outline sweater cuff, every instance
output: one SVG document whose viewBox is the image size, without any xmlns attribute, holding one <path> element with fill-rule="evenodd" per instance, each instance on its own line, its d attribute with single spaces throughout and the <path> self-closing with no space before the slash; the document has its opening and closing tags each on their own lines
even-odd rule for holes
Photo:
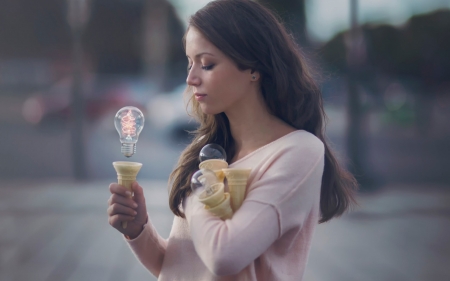
<svg viewBox="0 0 450 281">
<path fill-rule="evenodd" d="M 147 215 L 147 219 L 146 223 L 142 226 L 142 229 L 140 233 L 136 238 L 132 239 L 127 235 L 123 235 L 126 241 L 128 242 L 133 241 L 140 240 L 139 238 L 143 236 L 144 231 L 149 230 L 151 231 L 152 230 L 148 229 L 149 221 L 148 217 L 149 219 L 148 213 Z"/>
</svg>

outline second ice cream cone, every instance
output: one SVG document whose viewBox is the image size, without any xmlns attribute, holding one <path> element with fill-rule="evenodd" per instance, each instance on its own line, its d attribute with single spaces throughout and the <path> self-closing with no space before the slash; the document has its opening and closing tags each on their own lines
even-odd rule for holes
<svg viewBox="0 0 450 281">
<path fill-rule="evenodd" d="M 209 159 L 211 160 L 206 160 L 200 163 L 199 166 L 200 169 L 209 169 L 214 171 L 220 182 L 223 182 L 225 176 L 222 170 L 223 169 L 228 167 L 228 163 L 226 161 L 218 159 Z"/>
<path fill-rule="evenodd" d="M 142 166 L 142 163 L 134 162 L 123 161 L 119 161 L 117 162 L 113 162 L 113 165 L 117 173 L 118 181 L 118 183 L 126 188 L 131 192 L 133 192 L 132 191 L 131 187 L 132 183 L 136 181 L 136 177 Z M 127 222 L 122 222 L 122 226 L 124 229 L 127 228 Z"/>
<path fill-rule="evenodd" d="M 208 205 L 205 205 L 205 209 L 209 210 L 210 212 L 219 217 L 222 219 L 229 219 L 231 218 L 233 214 L 233 210 L 231 209 L 230 202 L 230 194 L 228 193 L 224 193 L 224 197 L 223 201 L 219 204 L 213 207 L 209 207 Z"/>
<path fill-rule="evenodd" d="M 243 202 L 245 197 L 247 182 L 251 169 L 222 169 L 227 179 L 228 185 L 228 189 L 230 194 L 231 200 L 231 204 L 230 202 L 231 207 L 234 212 L 239 209 Z"/>
<path fill-rule="evenodd" d="M 199 199 L 200 202 L 210 207 L 211 207 L 215 206 L 221 203 L 224 199 L 224 184 L 222 183 L 218 183 L 211 186 L 211 188 L 215 191 L 210 195 L 208 195 L 206 191 L 204 191 L 200 194 Z"/>
<path fill-rule="evenodd" d="M 201 203 L 205 204 L 205 208 L 215 215 L 223 219 L 231 218 L 233 214 L 230 204 L 230 194 L 224 192 L 224 183 L 216 183 L 211 186 L 213 193 L 209 196 L 206 191 L 200 194 L 199 199 Z"/>
</svg>

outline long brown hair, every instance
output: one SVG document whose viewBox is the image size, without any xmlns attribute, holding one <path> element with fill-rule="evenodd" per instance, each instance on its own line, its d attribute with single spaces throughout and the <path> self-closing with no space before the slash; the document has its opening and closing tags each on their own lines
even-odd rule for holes
<svg viewBox="0 0 450 281">
<path fill-rule="evenodd" d="M 313 134 L 323 142 L 325 147 L 325 165 L 322 180 L 320 204 L 321 216 L 319 223 L 326 222 L 335 216 L 339 216 L 355 201 L 354 195 L 357 185 L 355 178 L 339 165 L 324 136 L 325 118 L 322 95 L 305 62 L 304 56 L 290 34 L 270 11 L 258 3 L 248 0 L 218 0 L 209 3 L 190 18 L 188 29 L 194 27 L 213 44 L 236 63 L 240 70 L 251 69 L 260 72 L 260 86 L 264 99 L 272 114 L 295 128 L 305 130 Z M 204 114 L 188 89 L 187 94 L 190 94 L 191 113 L 200 124 L 198 129 L 193 132 L 193 141 L 183 152 L 176 167 L 170 176 L 171 188 L 169 198 L 170 208 L 175 215 L 185 217 L 179 206 L 186 196 L 190 195 L 190 178 L 198 168 L 199 162 L 198 155 L 204 144 L 215 143 L 221 145 L 227 153 L 228 161 L 234 158 L 235 147 L 227 117 L 224 113 L 213 115 Z"/>
</svg>

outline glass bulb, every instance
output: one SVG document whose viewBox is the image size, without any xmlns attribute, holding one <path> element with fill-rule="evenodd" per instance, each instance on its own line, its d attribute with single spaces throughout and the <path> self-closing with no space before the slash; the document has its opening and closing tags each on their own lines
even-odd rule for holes
<svg viewBox="0 0 450 281">
<path fill-rule="evenodd" d="M 194 194 L 198 197 L 201 193 L 206 192 L 206 196 L 209 196 L 216 192 L 216 189 L 214 189 L 213 185 L 220 182 L 216 175 L 212 170 L 206 169 L 201 169 L 194 173 L 192 177 L 191 178 L 191 188 Z"/>
<path fill-rule="evenodd" d="M 120 109 L 116 114 L 114 120 L 114 124 L 116 129 L 119 134 L 120 138 L 120 142 L 122 143 L 121 152 L 127 157 L 131 157 L 136 151 L 136 144 L 138 140 L 139 135 L 143 128 L 145 119 L 143 114 L 137 107 L 127 106 Z"/>
<path fill-rule="evenodd" d="M 225 151 L 220 145 L 216 144 L 207 144 L 202 148 L 200 152 L 199 157 L 200 162 L 202 162 L 206 160 L 217 159 L 225 161 L 227 160 L 227 156 Z"/>
</svg>

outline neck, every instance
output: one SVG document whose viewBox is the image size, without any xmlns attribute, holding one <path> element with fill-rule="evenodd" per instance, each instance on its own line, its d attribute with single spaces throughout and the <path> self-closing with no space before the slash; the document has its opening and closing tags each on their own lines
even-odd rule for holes
<svg viewBox="0 0 450 281">
<path fill-rule="evenodd" d="M 257 149 L 294 130 L 294 129 L 275 116 L 271 115 L 263 99 L 262 94 L 256 92 L 252 95 L 248 95 L 245 101 L 242 101 L 238 104 L 234 106 L 229 110 L 225 112 L 229 121 L 231 133 L 236 145 L 236 154 L 233 160 L 236 160 Z"/>
</svg>

